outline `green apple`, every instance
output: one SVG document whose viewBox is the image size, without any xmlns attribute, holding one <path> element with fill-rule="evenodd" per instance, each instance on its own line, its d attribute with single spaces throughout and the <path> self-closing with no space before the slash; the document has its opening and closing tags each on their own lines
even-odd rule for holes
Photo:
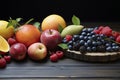
<svg viewBox="0 0 120 80">
<path fill-rule="evenodd" d="M 79 34 L 82 30 L 84 27 L 83 25 L 68 25 L 67 27 L 62 30 L 61 35 L 63 39 L 66 35 L 72 35 Z"/>
</svg>

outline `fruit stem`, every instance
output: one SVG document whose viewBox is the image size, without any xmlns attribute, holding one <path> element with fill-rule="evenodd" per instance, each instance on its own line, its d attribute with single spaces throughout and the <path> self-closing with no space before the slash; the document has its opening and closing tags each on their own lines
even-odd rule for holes
<svg viewBox="0 0 120 80">
<path fill-rule="evenodd" d="M 51 35 L 52 33 L 51 29 L 50 28 L 49 31 Z"/>
<path fill-rule="evenodd" d="M 0 60 L 2 57 L 2 55 L 0 55 Z"/>
<path fill-rule="evenodd" d="M 34 20 L 33 18 L 32 18 L 28 20 L 25 24 L 27 24 Z"/>
</svg>

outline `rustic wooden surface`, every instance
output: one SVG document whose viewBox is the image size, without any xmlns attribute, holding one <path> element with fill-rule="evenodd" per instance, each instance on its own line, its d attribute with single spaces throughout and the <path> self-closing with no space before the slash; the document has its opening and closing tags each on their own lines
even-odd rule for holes
<svg viewBox="0 0 120 80">
<path fill-rule="evenodd" d="M 77 80 L 120 80 L 120 60 L 114 61 L 115 62 L 99 63 L 94 63 L 82 61 L 78 61 L 73 59 L 65 58 L 55 63 L 52 62 L 48 59 L 45 60 L 41 62 L 35 62 L 27 58 L 25 61 L 21 62 L 12 61 L 10 64 L 7 64 L 7 67 L 3 69 L 0 69 L 0 80 L 49 80 L 47 79 L 54 80 L 72 80 L 70 79 Z M 119 26 L 120 24 L 118 23 L 105 23 L 107 24 L 99 23 L 85 23 L 86 26 L 90 26 L 93 27 L 99 25 L 109 25 L 116 30 L 120 31 Z"/>
</svg>

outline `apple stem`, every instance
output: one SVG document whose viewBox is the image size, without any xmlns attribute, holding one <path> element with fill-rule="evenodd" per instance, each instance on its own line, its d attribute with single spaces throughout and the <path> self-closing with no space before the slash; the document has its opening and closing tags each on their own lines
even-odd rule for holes
<svg viewBox="0 0 120 80">
<path fill-rule="evenodd" d="M 51 29 L 50 28 L 49 31 L 51 35 L 52 33 Z"/>
<path fill-rule="evenodd" d="M 2 58 L 1 54 L 0 57 L 1 58 Z"/>
</svg>

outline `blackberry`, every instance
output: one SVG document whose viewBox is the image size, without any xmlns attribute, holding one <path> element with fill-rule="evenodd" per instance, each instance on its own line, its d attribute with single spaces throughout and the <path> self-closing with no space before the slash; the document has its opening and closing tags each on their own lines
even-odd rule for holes
<svg viewBox="0 0 120 80">
<path fill-rule="evenodd" d="M 86 53 L 86 47 L 84 46 L 80 46 L 79 51 L 82 53 Z"/>
</svg>

